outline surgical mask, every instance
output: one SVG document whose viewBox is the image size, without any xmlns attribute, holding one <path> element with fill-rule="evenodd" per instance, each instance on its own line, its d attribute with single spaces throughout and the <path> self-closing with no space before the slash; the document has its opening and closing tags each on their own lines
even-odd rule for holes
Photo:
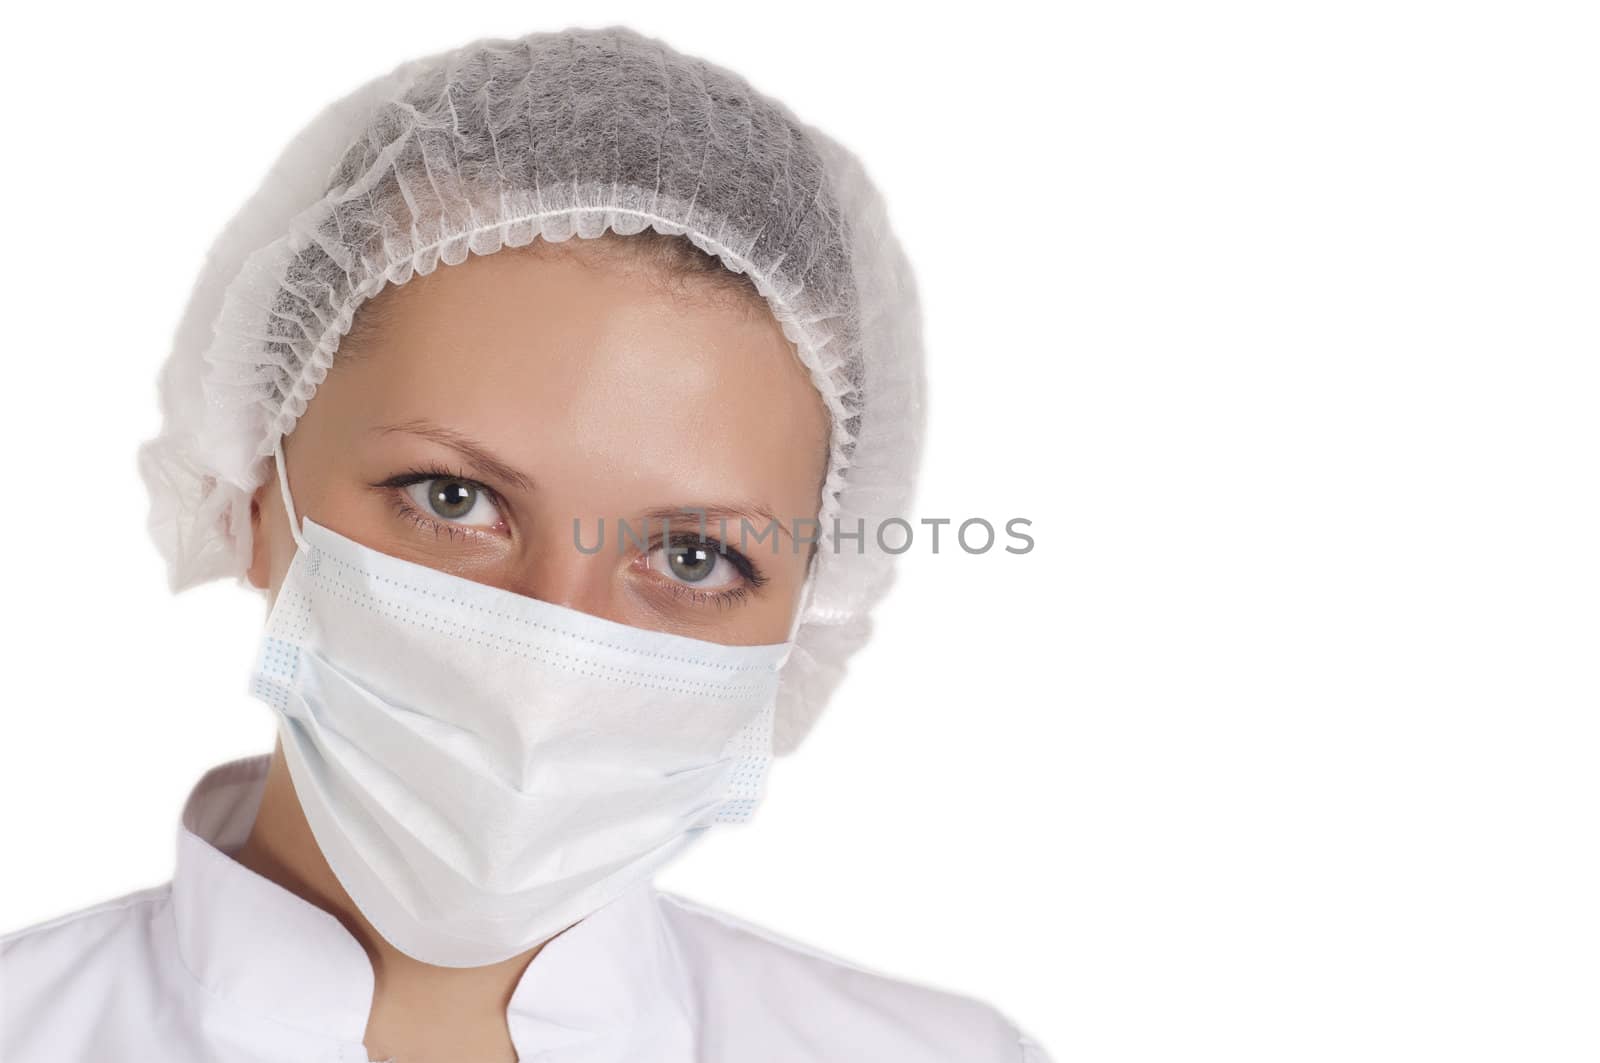
<svg viewBox="0 0 1600 1063">
<path fill-rule="evenodd" d="M 737 647 L 628 626 L 384 554 L 295 514 L 280 440 L 276 454 L 279 485 L 298 548 L 267 619 L 250 691 L 276 711 L 286 760 L 299 802 L 328 864 L 369 923 L 399 951 L 434 966 L 467 967 L 496 963 L 536 946 L 603 906 L 680 854 L 714 825 L 746 821 L 762 797 L 770 759 L 778 677 L 794 641 Z"/>
</svg>

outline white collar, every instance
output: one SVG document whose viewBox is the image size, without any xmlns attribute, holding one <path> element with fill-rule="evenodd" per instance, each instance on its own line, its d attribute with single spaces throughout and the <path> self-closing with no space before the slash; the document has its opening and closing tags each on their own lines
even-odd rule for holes
<svg viewBox="0 0 1600 1063">
<path fill-rule="evenodd" d="M 214 999 L 301 1031 L 357 1043 L 363 1039 L 372 1001 L 374 975 L 364 948 L 336 917 L 237 862 L 231 856 L 245 841 L 259 808 L 270 758 L 265 755 L 228 762 L 207 772 L 193 789 L 183 810 L 172 899 L 179 949 L 186 966 Z M 546 943 L 526 969 L 507 1008 L 508 1027 L 520 1057 L 554 1062 L 646 1058 L 660 1062 L 692 1058 L 694 1017 L 687 976 L 652 881 L 646 880 Z"/>
</svg>

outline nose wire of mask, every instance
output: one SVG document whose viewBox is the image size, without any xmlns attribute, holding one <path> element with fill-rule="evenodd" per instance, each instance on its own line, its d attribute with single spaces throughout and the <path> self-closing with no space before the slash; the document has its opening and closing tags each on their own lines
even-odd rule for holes
<svg viewBox="0 0 1600 1063">
<path fill-rule="evenodd" d="M 250 692 L 274 709 L 296 795 L 329 866 L 375 930 L 402 952 L 431 965 L 468 968 L 500 962 L 538 945 L 650 877 L 716 825 L 745 822 L 764 796 L 779 675 L 794 643 L 737 647 L 626 625 L 382 553 L 295 513 L 280 439 L 275 452 L 285 505 L 299 548 L 273 603 L 254 667 Z"/>
</svg>

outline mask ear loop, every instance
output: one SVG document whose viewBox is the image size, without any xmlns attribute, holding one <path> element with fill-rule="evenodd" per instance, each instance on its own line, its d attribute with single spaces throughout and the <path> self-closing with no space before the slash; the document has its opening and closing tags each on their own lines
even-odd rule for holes
<svg viewBox="0 0 1600 1063">
<path fill-rule="evenodd" d="M 283 437 L 281 433 L 275 442 L 274 449 L 274 458 L 281 494 L 289 521 L 291 533 L 298 547 L 303 550 L 309 552 L 310 548 L 301 531 L 300 520 L 296 513 L 293 501 L 289 490 L 283 446 Z"/>
<path fill-rule="evenodd" d="M 792 644 L 805 619 L 811 601 L 818 565 L 818 558 L 814 555 L 808 563 L 807 575 L 803 583 L 797 606 L 786 641 Z"/>
</svg>

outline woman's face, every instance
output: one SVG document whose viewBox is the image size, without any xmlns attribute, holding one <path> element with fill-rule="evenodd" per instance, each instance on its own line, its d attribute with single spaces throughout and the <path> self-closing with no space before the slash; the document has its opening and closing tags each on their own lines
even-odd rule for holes
<svg viewBox="0 0 1600 1063">
<path fill-rule="evenodd" d="M 473 580 L 630 625 L 740 646 L 781 642 L 788 633 L 809 557 L 804 521 L 815 519 L 826 464 L 828 413 L 777 323 L 760 305 L 689 283 L 672 289 L 624 255 L 595 254 L 578 238 L 556 247 L 472 257 L 381 293 L 385 312 L 349 359 L 343 350 L 283 447 L 297 512 L 371 548 Z M 252 583 L 276 594 L 295 549 L 274 471 L 255 495 Z"/>
</svg>

